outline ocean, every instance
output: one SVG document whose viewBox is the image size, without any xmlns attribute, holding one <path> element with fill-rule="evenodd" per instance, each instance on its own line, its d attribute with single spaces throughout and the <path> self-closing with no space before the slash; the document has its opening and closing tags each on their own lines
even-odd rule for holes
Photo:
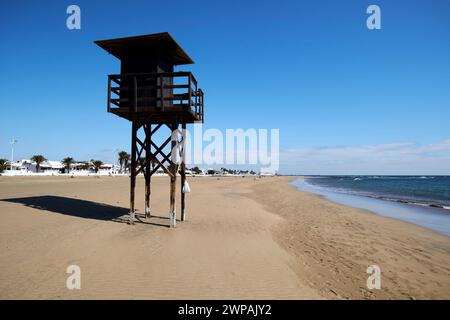
<svg viewBox="0 0 450 320">
<path fill-rule="evenodd" d="M 319 176 L 299 179 L 292 183 L 301 190 L 319 194 L 332 201 L 372 211 L 378 214 L 420 225 L 450 236 L 450 176 Z"/>
<path fill-rule="evenodd" d="M 322 187 L 332 189 L 338 192 L 346 192 L 354 194 L 405 203 L 450 209 L 450 176 L 325 176 L 307 180 L 310 183 Z"/>
</svg>

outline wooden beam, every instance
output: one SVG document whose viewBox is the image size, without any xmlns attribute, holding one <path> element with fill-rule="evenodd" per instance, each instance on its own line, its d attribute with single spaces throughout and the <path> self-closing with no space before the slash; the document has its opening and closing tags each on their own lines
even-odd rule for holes
<svg viewBox="0 0 450 320">
<path fill-rule="evenodd" d="M 111 94 L 111 79 L 112 78 L 108 77 L 108 86 L 107 103 L 107 112 L 110 112 Z"/>
<path fill-rule="evenodd" d="M 156 149 L 154 153 L 156 157 L 156 155 L 159 153 L 164 158 L 162 159 L 167 159 L 171 163 L 169 155 L 164 154 L 162 151 L 162 150 L 167 144 L 167 143 L 171 141 L 171 138 L 169 138 L 163 143 L 164 144 L 159 147 L 152 141 L 151 140 L 151 145 Z"/>
<path fill-rule="evenodd" d="M 138 127 L 135 121 L 133 121 L 132 124 L 132 130 L 131 153 L 131 165 L 130 180 L 131 178 L 130 185 L 130 224 L 134 224 L 135 218 L 135 193 L 136 171 L 136 140 Z"/>
<path fill-rule="evenodd" d="M 161 128 L 162 124 L 159 124 L 157 125 L 156 126 L 152 131 L 151 129 L 151 135 L 155 134 L 158 129 Z"/>
<path fill-rule="evenodd" d="M 170 214 L 169 212 L 170 218 L 170 227 L 174 228 L 175 226 L 176 228 L 176 208 L 175 204 L 176 196 L 176 181 L 177 171 L 176 164 L 172 162 L 171 170 L 173 174 L 170 178 Z M 173 151 L 176 146 L 177 142 L 174 138 L 175 137 L 175 133 L 177 130 L 178 124 L 175 122 L 172 127 L 171 142 L 172 140 L 171 147 L 171 151 L 172 149 Z"/>
<path fill-rule="evenodd" d="M 165 172 L 166 173 L 170 176 L 172 176 L 172 172 L 165 167 L 161 161 L 155 157 L 154 158 L 154 159 L 157 163 L 158 161 L 158 166 L 162 168 Z"/>
<path fill-rule="evenodd" d="M 134 112 L 137 112 L 138 101 L 137 86 L 137 78 L 135 77 L 133 77 L 134 97 L 133 95 L 134 103 Z"/>
<path fill-rule="evenodd" d="M 146 124 L 148 125 L 144 125 L 144 129 L 146 137 L 146 144 L 145 142 L 146 149 L 146 153 L 145 176 L 145 217 L 150 219 L 151 215 L 150 206 L 151 184 L 151 172 L 150 174 L 152 158 L 151 147 L 150 140 L 151 142 L 151 124 Z"/>
<path fill-rule="evenodd" d="M 141 157 L 142 151 L 146 149 L 146 145 L 137 137 L 136 136 L 136 141 L 141 147 L 139 151 L 138 152 L 138 160 Z M 144 130 L 145 132 L 145 129 Z"/>
<path fill-rule="evenodd" d="M 185 221 L 186 220 L 185 199 L 185 194 L 183 191 L 184 185 L 186 181 L 185 166 L 185 156 L 186 136 L 186 125 L 184 122 L 182 125 L 182 146 L 181 167 L 181 221 Z"/>
</svg>

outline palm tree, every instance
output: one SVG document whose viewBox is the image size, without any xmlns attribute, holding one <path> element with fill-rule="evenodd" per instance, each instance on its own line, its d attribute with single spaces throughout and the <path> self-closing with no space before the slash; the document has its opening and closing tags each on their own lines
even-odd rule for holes
<svg viewBox="0 0 450 320">
<path fill-rule="evenodd" d="M 95 168 L 95 172 L 97 173 L 100 168 L 103 164 L 103 162 L 99 160 L 93 160 L 92 163 L 93 164 Z"/>
<path fill-rule="evenodd" d="M 144 166 L 146 162 L 146 157 L 140 157 L 139 161 L 140 159 L 139 164 L 140 166 Z"/>
<path fill-rule="evenodd" d="M 75 162 L 73 158 L 71 157 L 67 157 L 65 158 L 61 161 L 67 171 L 68 174 L 70 171 L 70 166 Z"/>
<path fill-rule="evenodd" d="M 91 166 L 89 161 L 84 161 L 81 167 L 81 168 L 85 170 L 89 170 L 91 167 Z"/>
<path fill-rule="evenodd" d="M 2 173 L 7 167 L 8 160 L 6 159 L 0 159 L 0 173 Z"/>
<path fill-rule="evenodd" d="M 123 173 L 124 168 L 127 168 L 128 162 L 131 158 L 130 153 L 129 155 L 126 151 L 122 151 L 118 153 L 120 166 L 121 168 L 121 173 Z"/>
<path fill-rule="evenodd" d="M 202 172 L 198 166 L 195 167 L 191 169 L 193 173 L 198 174 L 200 174 Z"/>
<path fill-rule="evenodd" d="M 45 161 L 47 160 L 44 156 L 40 155 L 35 155 L 31 157 L 31 160 L 35 162 L 36 162 L 36 172 L 39 172 L 40 168 L 40 164 Z"/>
</svg>

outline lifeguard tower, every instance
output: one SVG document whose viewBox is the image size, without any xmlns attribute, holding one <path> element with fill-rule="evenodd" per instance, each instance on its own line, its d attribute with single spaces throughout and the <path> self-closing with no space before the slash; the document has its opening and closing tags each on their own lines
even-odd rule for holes
<svg viewBox="0 0 450 320">
<path fill-rule="evenodd" d="M 130 176 L 131 180 L 130 197 L 130 223 L 134 223 L 136 219 L 135 210 L 135 192 L 136 178 L 139 173 L 143 173 L 145 180 L 145 218 L 151 217 L 150 209 L 151 177 L 161 168 L 170 178 L 170 227 L 176 227 L 176 212 L 175 199 L 177 174 L 181 175 L 181 221 L 185 221 L 185 194 L 183 190 L 186 181 L 185 162 L 186 125 L 190 123 L 204 122 L 203 109 L 203 91 L 198 88 L 197 81 L 191 72 L 174 72 L 174 66 L 195 63 L 177 43 L 168 32 L 131 37 L 94 41 L 97 45 L 121 60 L 121 69 L 120 74 L 113 74 L 108 76 L 107 111 L 132 122 L 131 145 L 131 169 Z M 166 126 L 170 130 L 167 138 L 158 144 L 154 138 L 156 133 Z"/>
</svg>

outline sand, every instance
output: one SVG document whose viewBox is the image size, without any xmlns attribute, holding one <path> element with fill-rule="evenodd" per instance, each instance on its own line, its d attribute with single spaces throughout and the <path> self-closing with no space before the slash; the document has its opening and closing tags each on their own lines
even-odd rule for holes
<svg viewBox="0 0 450 320">
<path fill-rule="evenodd" d="M 291 177 L 268 177 L 257 180 L 251 177 L 189 178 L 192 193 L 187 195 L 187 221 L 178 223 L 175 229 L 168 228 L 168 205 L 169 189 L 167 177 L 154 177 L 152 192 L 152 217 L 130 226 L 126 222 L 129 192 L 129 179 L 125 177 L 0 177 L 0 298 L 5 299 L 292 299 L 413 299 L 450 298 L 450 238 L 420 227 L 329 202 L 314 195 L 298 191 L 289 184 Z M 367 266 L 378 264 L 382 272 L 382 289 L 370 290 L 366 288 Z M 66 267 L 77 264 L 81 269 L 81 290 L 66 289 Z M 143 213 L 143 179 L 138 177 L 137 201 L 138 215 Z"/>
</svg>

